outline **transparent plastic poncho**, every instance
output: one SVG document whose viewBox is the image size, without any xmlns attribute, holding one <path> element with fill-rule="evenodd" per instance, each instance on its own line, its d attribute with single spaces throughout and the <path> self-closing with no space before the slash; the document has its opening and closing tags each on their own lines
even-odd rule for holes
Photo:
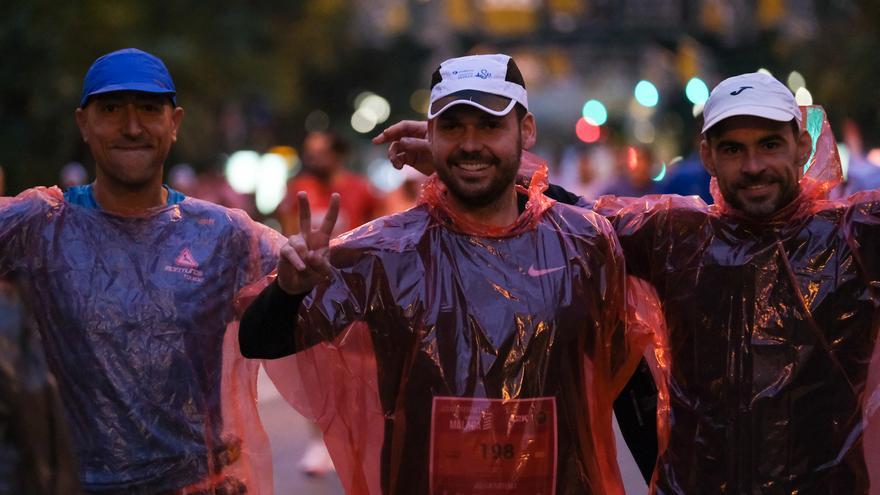
<svg viewBox="0 0 880 495">
<path fill-rule="evenodd" d="M 120 216 L 66 202 L 58 188 L 35 188 L 0 202 L 0 273 L 15 273 L 22 286 L 22 294 L 32 310 L 31 320 L 42 337 L 49 367 L 56 377 L 85 489 L 95 493 L 256 494 L 272 492 L 271 454 L 255 408 L 257 363 L 244 360 L 238 350 L 233 301 L 236 290 L 265 276 L 275 267 L 281 236 L 249 219 L 245 213 L 191 198 L 135 216 Z"/>
<path fill-rule="evenodd" d="M 801 181 L 801 196 L 767 220 L 756 221 L 728 206 L 713 180 L 715 206 L 708 206 L 696 197 L 652 196 L 641 198 L 602 197 L 594 208 L 612 221 L 623 248 L 629 273 L 642 281 L 629 287 L 631 311 L 644 321 L 652 321 L 657 336 L 654 351 L 649 356 L 658 386 L 658 432 L 660 453 L 652 484 L 652 493 L 857 494 L 880 492 L 880 439 L 877 432 L 880 402 L 877 340 L 880 276 L 880 195 L 875 191 L 832 202 L 824 199 L 841 178 L 836 144 L 821 107 L 805 108 L 805 123 L 815 146 Z"/>
<path fill-rule="evenodd" d="M 539 168 L 528 189 L 518 188 L 529 200 L 516 222 L 504 229 L 471 223 L 448 207 L 445 188 L 435 175 L 427 181 L 420 205 L 402 213 L 378 219 L 336 239 L 331 245 L 332 278 L 307 296 L 292 327 L 301 351 L 291 357 L 267 361 L 265 366 L 285 398 L 319 425 L 347 494 L 469 493 L 474 494 L 623 494 L 611 425 L 613 400 L 636 365 L 651 334 L 648 328 L 624 325 L 624 269 L 619 248 L 607 221 L 590 211 L 556 203 L 540 194 L 546 187 L 546 167 Z M 267 282 L 242 292 L 241 303 L 246 304 Z"/>
</svg>

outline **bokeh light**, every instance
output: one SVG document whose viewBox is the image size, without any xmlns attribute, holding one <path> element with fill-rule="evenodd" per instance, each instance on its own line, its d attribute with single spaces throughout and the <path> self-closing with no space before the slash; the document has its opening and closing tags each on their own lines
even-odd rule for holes
<svg viewBox="0 0 880 495">
<path fill-rule="evenodd" d="M 646 144 L 650 144 L 654 142 L 655 138 L 655 129 L 654 125 L 647 121 L 640 121 L 635 124 L 633 128 L 633 136 L 639 141 Z"/>
<path fill-rule="evenodd" d="M 796 71 L 792 71 L 789 75 L 787 79 L 787 84 L 789 88 L 792 92 L 797 92 L 801 88 L 806 87 L 806 82 L 804 77 L 800 73 Z"/>
<path fill-rule="evenodd" d="M 686 85 L 685 92 L 687 99 L 694 104 L 703 104 L 708 100 L 710 93 L 709 88 L 703 80 L 697 77 L 695 77 L 690 79 Z"/>
<path fill-rule="evenodd" d="M 248 150 L 243 150 L 232 153 L 229 157 L 225 166 L 225 174 L 228 184 L 237 192 L 243 194 L 251 194 L 256 190 L 258 173 L 260 164 L 260 156 L 257 152 Z"/>
<path fill-rule="evenodd" d="M 660 182 L 665 178 L 667 170 L 667 167 L 665 163 L 662 163 L 660 172 L 655 176 L 651 180 L 655 182 Z"/>
<path fill-rule="evenodd" d="M 598 100 L 590 99 L 583 105 L 582 112 L 583 118 L 589 123 L 595 126 L 600 126 L 606 123 L 608 115 L 605 106 Z"/>
<path fill-rule="evenodd" d="M 582 141 L 586 143 L 593 143 L 599 140 L 601 133 L 600 127 L 592 124 L 584 119 L 582 118 L 577 120 L 576 129 L 576 136 Z"/>
<path fill-rule="evenodd" d="M 364 98 L 359 105 L 359 109 L 363 108 L 371 110 L 375 115 L 378 123 L 386 122 L 390 115 L 390 105 L 388 101 L 380 95 L 372 94 Z"/>
<path fill-rule="evenodd" d="M 846 181 L 848 177 L 848 173 L 850 162 L 850 152 L 848 147 L 843 143 L 839 143 L 837 146 L 839 158 L 840 158 L 842 176 L 844 181 Z"/>
<path fill-rule="evenodd" d="M 352 114 L 351 121 L 351 125 L 354 130 L 360 133 L 366 133 L 371 131 L 376 127 L 378 120 L 373 110 L 367 108 L 361 107 Z"/>
<path fill-rule="evenodd" d="M 655 107 L 659 102 L 659 93 L 655 85 L 649 81 L 645 80 L 640 80 L 635 87 L 634 95 L 639 104 L 648 107 Z"/>
<path fill-rule="evenodd" d="M 279 154 L 273 153 L 266 153 L 261 157 L 258 170 L 258 174 L 255 193 L 256 207 L 261 214 L 267 215 L 273 212 L 284 197 L 286 193 L 286 185 L 288 174 L 288 159 Z"/>
<path fill-rule="evenodd" d="M 401 185 L 405 179 L 404 173 L 396 169 L 388 159 L 376 159 L 368 164 L 366 172 L 371 183 L 379 190 L 385 193 L 392 191 Z"/>
<path fill-rule="evenodd" d="M 417 113 L 426 115 L 428 113 L 430 97 L 430 91 L 423 89 L 418 89 L 411 94 L 409 100 L 410 107 Z"/>
<path fill-rule="evenodd" d="M 804 87 L 800 87 L 795 93 L 795 98 L 798 105 L 803 106 L 813 105 L 813 99 L 811 93 Z"/>
<path fill-rule="evenodd" d="M 626 149 L 626 164 L 627 168 L 631 171 L 635 171 L 639 165 L 639 161 L 638 150 L 632 146 L 628 146 Z"/>
</svg>

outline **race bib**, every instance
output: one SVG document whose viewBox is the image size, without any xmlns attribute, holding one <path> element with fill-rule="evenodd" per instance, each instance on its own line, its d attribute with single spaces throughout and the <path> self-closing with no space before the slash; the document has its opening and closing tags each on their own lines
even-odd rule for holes
<svg viewBox="0 0 880 495">
<path fill-rule="evenodd" d="M 557 430 L 555 397 L 513 400 L 446 397 L 433 398 L 430 455 L 430 486 L 432 495 L 555 495 L 557 459 Z"/>
</svg>

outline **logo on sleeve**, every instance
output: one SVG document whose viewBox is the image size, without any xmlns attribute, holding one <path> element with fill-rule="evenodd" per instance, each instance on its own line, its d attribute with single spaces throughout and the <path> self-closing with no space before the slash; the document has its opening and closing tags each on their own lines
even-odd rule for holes
<svg viewBox="0 0 880 495">
<path fill-rule="evenodd" d="M 164 269 L 167 272 L 180 274 L 187 280 L 196 283 L 202 283 L 204 280 L 204 272 L 198 269 L 199 265 L 188 247 L 184 247 L 176 258 L 173 265 L 166 265 Z"/>
</svg>

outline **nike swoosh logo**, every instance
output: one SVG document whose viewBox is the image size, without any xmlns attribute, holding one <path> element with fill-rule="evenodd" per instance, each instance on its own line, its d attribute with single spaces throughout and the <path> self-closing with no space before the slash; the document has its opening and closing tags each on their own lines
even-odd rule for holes
<svg viewBox="0 0 880 495">
<path fill-rule="evenodd" d="M 557 267 L 553 268 L 543 269 L 536 269 L 533 265 L 528 268 L 527 275 L 534 277 L 538 277 L 559 271 L 564 269 L 564 266 Z"/>
<path fill-rule="evenodd" d="M 730 95 L 735 96 L 739 95 L 741 93 L 746 89 L 753 89 L 753 87 L 751 86 L 744 86 L 730 93 Z"/>
</svg>

